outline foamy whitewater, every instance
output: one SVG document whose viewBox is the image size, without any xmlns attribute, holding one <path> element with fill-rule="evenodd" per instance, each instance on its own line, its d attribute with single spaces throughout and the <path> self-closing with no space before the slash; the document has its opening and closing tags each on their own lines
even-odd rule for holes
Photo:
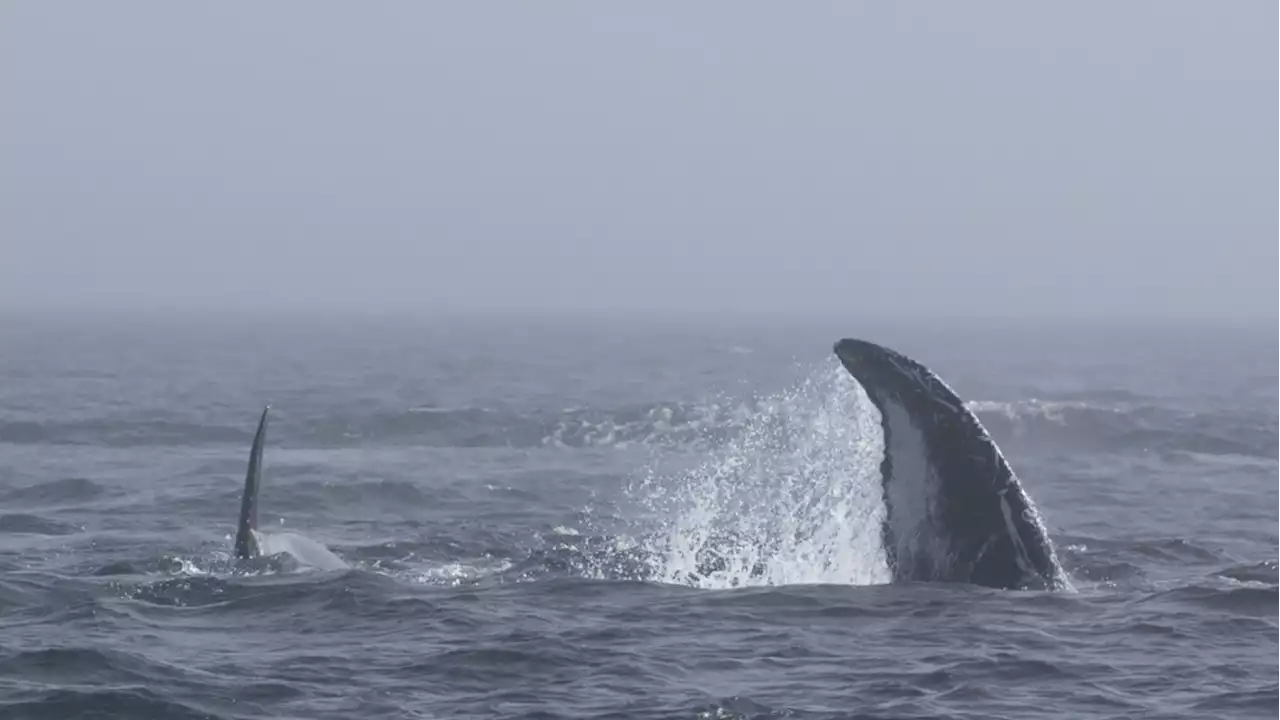
<svg viewBox="0 0 1280 720">
<path fill-rule="evenodd" d="M 88 320 L 6 317 L 0 337 L 0 717 L 329 718 L 762 718 L 766 717 L 1117 718 L 1275 717 L 1277 710 L 1277 343 L 1274 330 L 945 326 L 613 320 L 379 322 L 305 319 L 127 318 Z M 852 334 L 898 348 L 937 370 L 988 426 L 1042 514 L 1075 591 L 1011 592 L 936 583 L 891 583 L 880 541 L 882 437 L 877 410 L 831 355 L 831 341 Z M 251 436 L 263 403 L 272 403 L 257 537 L 269 557 L 244 565 L 229 557 Z"/>
<path fill-rule="evenodd" d="M 628 488 L 627 495 L 660 521 L 655 537 L 640 544 L 654 556 L 652 580 L 711 588 L 818 583 L 861 585 L 888 582 L 890 577 L 880 539 L 880 525 L 885 513 L 879 472 L 883 444 L 878 413 L 858 384 L 834 364 L 827 363 L 794 389 L 765 398 L 739 432 L 700 465 L 667 478 L 648 473 Z M 716 568 L 708 572 L 702 567 L 713 555 Z"/>
</svg>

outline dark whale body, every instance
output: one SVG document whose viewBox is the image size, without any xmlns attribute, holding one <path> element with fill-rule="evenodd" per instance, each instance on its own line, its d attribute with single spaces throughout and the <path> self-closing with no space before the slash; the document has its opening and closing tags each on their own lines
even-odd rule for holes
<svg viewBox="0 0 1280 720">
<path fill-rule="evenodd" d="M 883 527 L 884 546 L 895 580 L 961 582 L 1002 589 L 1061 589 L 1069 586 L 1039 513 L 990 435 L 963 402 L 935 373 L 916 361 L 878 344 L 845 338 L 835 344 L 834 352 L 880 413 L 884 439 L 884 454 L 881 469 L 887 515 Z"/>
</svg>

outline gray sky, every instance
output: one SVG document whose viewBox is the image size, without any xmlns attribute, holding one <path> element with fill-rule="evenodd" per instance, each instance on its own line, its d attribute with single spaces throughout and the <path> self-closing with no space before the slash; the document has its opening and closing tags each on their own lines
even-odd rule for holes
<svg viewBox="0 0 1280 720">
<path fill-rule="evenodd" d="M 1275 317 L 1277 305 L 1277 7 L 1275 2 L 971 3 L 620 3 L 54 2 L 27 0 L 0 9 L 0 214 L 0 308 L 340 308 L 431 312 L 473 309 L 615 309 L 846 312 L 880 315 Z"/>
</svg>

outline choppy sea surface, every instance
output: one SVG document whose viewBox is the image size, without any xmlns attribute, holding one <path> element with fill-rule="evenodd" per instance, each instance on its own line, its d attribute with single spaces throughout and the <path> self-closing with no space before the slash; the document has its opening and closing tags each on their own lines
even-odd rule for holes
<svg viewBox="0 0 1280 720">
<path fill-rule="evenodd" d="M 181 317 L 13 317 L 0 318 L 0 718 L 1274 718 L 1277 714 L 1277 341 L 1275 329 L 1173 328 L 722 320 L 457 318 L 449 320 Z M 931 366 L 979 413 L 1039 507 L 1074 586 L 1074 592 L 1012 592 L 949 584 L 890 584 L 878 542 L 879 420 L 830 350 L 845 335 L 882 342 Z M 272 403 L 260 517 L 271 560 L 246 570 L 229 559 L 251 434 L 263 404 Z"/>
</svg>

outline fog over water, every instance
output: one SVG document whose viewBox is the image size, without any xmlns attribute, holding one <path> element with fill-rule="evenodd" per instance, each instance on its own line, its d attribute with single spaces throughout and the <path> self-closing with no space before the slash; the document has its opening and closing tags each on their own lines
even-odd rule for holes
<svg viewBox="0 0 1280 720">
<path fill-rule="evenodd" d="M 857 312 L 870 316 L 1274 319 L 1277 288 L 1275 5 L 1133 2 L 1107 6 L 1031 7 L 1008 2 L 922 7 L 858 4 L 538 5 L 273 3 L 256 6 L 13 2 L 0 11 L 2 126 L 0 307 L 24 309 L 249 309 L 437 313 L 459 311 Z"/>
</svg>

